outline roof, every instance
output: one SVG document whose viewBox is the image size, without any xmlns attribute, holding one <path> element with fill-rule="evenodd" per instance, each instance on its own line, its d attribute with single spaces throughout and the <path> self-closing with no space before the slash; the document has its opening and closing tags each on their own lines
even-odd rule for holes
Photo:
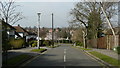
<svg viewBox="0 0 120 68">
<path fill-rule="evenodd" d="M 25 29 L 18 25 L 19 26 L 13 26 L 16 30 L 17 33 L 26 33 L 28 35 L 29 34 Z"/>
<path fill-rule="evenodd" d="M 7 28 L 9 30 L 16 30 L 16 29 L 7 23 L 3 21 L 2 22 L 3 29 L 4 27 Z"/>
<path fill-rule="evenodd" d="M 19 26 L 13 26 L 16 30 L 16 32 L 28 32 L 26 30 Z"/>
</svg>

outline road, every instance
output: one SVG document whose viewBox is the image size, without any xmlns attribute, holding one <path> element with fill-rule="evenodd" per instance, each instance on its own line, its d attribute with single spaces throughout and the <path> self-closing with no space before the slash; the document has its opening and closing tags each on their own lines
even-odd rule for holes
<svg viewBox="0 0 120 68">
<path fill-rule="evenodd" d="M 39 56 L 38 56 L 34 59 L 25 64 L 24 66 L 28 66 L 36 68 L 33 66 L 37 66 L 35 67 L 40 66 L 47 66 L 45 67 L 50 66 L 64 66 L 64 67 L 65 68 L 65 66 L 100 66 L 102 65 L 96 61 L 84 53 L 82 53 L 84 52 L 80 50 L 72 47 L 73 46 L 67 45 L 61 45 L 61 46 L 56 48 L 50 49 L 45 53 L 43 55 Z"/>
</svg>

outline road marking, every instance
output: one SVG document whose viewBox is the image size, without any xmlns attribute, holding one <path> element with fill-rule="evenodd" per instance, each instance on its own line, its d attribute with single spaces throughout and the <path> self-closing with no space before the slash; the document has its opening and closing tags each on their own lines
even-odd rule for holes
<svg viewBox="0 0 120 68">
<path fill-rule="evenodd" d="M 66 49 L 64 49 L 64 54 L 66 54 Z"/>
<path fill-rule="evenodd" d="M 66 62 L 66 49 L 64 49 L 64 62 Z"/>
<path fill-rule="evenodd" d="M 64 62 L 66 62 L 66 55 L 64 55 Z"/>
</svg>

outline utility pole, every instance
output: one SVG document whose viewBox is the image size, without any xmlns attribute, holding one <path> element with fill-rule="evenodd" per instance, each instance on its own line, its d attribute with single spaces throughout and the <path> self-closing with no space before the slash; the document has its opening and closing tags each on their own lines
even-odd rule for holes
<svg viewBox="0 0 120 68">
<path fill-rule="evenodd" d="M 52 14 L 52 46 L 54 46 L 54 28 L 53 17 L 53 12 Z"/>
<path fill-rule="evenodd" d="M 37 46 L 39 50 L 40 48 L 39 43 L 40 37 L 40 33 L 39 35 L 40 29 L 40 14 L 42 14 L 38 12 L 37 14 L 38 16 L 38 39 L 37 42 L 38 40 Z"/>
<path fill-rule="evenodd" d="M 103 11 L 104 16 L 105 15 L 107 22 L 110 27 L 110 28 L 112 31 L 114 38 L 114 45 L 117 46 L 116 43 L 116 37 L 115 32 L 110 22 L 110 21 L 107 16 L 106 13 L 103 8 L 102 3 L 103 2 L 100 2 L 102 11 Z M 110 49 L 110 45 L 109 48 L 107 49 Z"/>
</svg>

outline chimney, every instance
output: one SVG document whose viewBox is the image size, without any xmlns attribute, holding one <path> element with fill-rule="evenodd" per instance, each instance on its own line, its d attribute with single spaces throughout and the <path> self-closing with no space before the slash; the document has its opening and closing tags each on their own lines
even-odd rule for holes
<svg viewBox="0 0 120 68">
<path fill-rule="evenodd" d="M 19 23 L 18 26 L 20 26 Z"/>
</svg>

